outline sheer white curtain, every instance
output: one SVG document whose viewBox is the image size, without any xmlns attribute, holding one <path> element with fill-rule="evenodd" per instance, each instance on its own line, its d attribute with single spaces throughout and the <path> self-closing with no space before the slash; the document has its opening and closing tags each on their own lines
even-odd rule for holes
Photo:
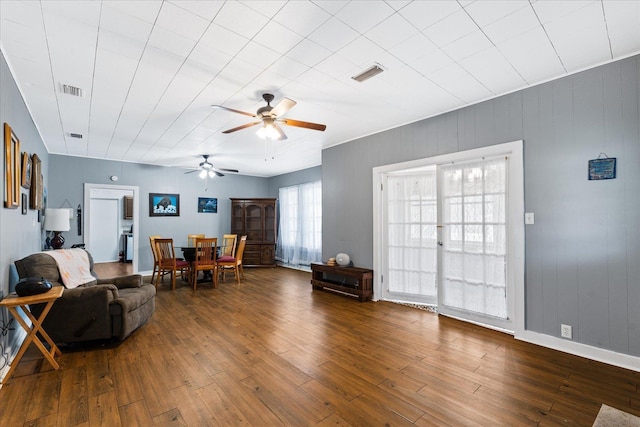
<svg viewBox="0 0 640 427">
<path fill-rule="evenodd" d="M 276 251 L 276 259 L 285 265 L 307 267 L 313 262 L 321 262 L 321 252 L 322 202 L 321 182 L 318 181 L 279 189 L 279 228 Z"/>
<path fill-rule="evenodd" d="M 448 307 L 497 317 L 503 319 L 508 319 L 506 275 L 507 223 L 506 213 L 507 197 L 507 159 L 503 157 L 496 159 L 488 159 L 460 164 L 443 165 L 443 211 L 444 238 L 442 303 Z"/>
<path fill-rule="evenodd" d="M 387 182 L 388 246 L 388 288 L 390 293 L 408 294 L 432 297 L 437 295 L 436 279 L 437 271 L 437 198 L 436 171 L 434 167 L 416 174 L 389 176 Z M 428 301 L 435 303 L 435 299 Z"/>
</svg>

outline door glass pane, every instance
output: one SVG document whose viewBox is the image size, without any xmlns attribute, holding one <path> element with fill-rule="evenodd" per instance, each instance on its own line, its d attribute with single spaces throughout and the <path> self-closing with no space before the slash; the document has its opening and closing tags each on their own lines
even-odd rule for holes
<svg viewBox="0 0 640 427">
<path fill-rule="evenodd" d="M 440 290 L 443 304 L 449 308 L 463 310 L 504 319 L 508 319 L 506 285 L 506 159 L 501 158 L 442 166 L 443 219 L 442 286 Z"/>
<path fill-rule="evenodd" d="M 389 293 L 406 295 L 432 297 L 433 303 L 437 294 L 436 280 L 437 274 L 437 203 L 436 170 L 432 169 L 415 174 L 388 177 L 386 186 L 387 204 L 387 254 L 388 270 L 386 282 Z"/>
</svg>

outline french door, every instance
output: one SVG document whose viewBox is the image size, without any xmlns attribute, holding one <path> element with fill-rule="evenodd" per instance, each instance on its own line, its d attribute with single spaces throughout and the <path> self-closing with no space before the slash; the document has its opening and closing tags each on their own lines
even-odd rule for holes
<svg viewBox="0 0 640 427">
<path fill-rule="evenodd" d="M 439 276 L 438 311 L 443 314 L 459 317 L 505 329 L 510 329 L 510 291 L 507 287 L 507 207 L 508 157 L 491 158 L 439 166 L 440 183 L 439 212 L 441 226 L 439 240 Z"/>
<path fill-rule="evenodd" d="M 461 156 L 453 161 L 447 157 L 434 159 L 429 163 L 415 168 L 415 162 L 378 173 L 380 194 L 377 208 L 379 225 L 374 229 L 374 237 L 378 243 L 374 251 L 374 270 L 381 272 L 375 287 L 379 299 L 435 305 L 439 313 L 506 331 L 514 331 L 515 287 L 522 281 L 516 278 L 524 271 L 517 265 L 510 266 L 509 261 L 521 258 L 523 250 L 513 239 L 521 230 L 520 222 L 515 219 L 522 207 L 510 199 L 509 189 L 512 182 L 522 182 L 511 177 L 510 153 L 489 156 Z M 514 199 L 520 199 L 522 194 L 516 194 Z"/>
</svg>

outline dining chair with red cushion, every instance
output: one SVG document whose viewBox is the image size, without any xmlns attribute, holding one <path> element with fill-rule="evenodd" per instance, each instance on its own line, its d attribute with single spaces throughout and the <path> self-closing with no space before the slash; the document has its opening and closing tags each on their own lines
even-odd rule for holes
<svg viewBox="0 0 640 427">
<path fill-rule="evenodd" d="M 165 274 L 162 273 L 171 273 L 171 289 L 175 291 L 176 285 L 176 277 L 179 275 L 185 279 L 189 277 L 190 269 L 190 263 L 187 261 L 176 259 L 173 243 L 173 239 L 169 238 L 156 238 L 155 241 L 158 258 L 158 274 L 156 277 L 155 287 L 157 288 L 160 278 Z"/>
<path fill-rule="evenodd" d="M 247 237 L 248 236 L 244 235 L 240 239 L 235 255 L 236 256 L 232 256 L 224 255 L 218 258 L 217 261 L 218 270 L 223 274 L 223 281 L 224 279 L 225 269 L 229 269 L 234 271 L 235 277 L 237 282 L 240 283 L 240 276 L 244 279 L 242 264 L 242 259 Z"/>
</svg>

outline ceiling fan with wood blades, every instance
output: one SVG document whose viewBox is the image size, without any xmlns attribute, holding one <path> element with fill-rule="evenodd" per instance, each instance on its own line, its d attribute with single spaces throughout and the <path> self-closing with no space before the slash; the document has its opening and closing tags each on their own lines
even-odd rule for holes
<svg viewBox="0 0 640 427">
<path fill-rule="evenodd" d="M 200 172 L 199 176 L 202 178 L 218 176 L 222 177 L 224 175 L 221 171 L 237 173 L 240 172 L 236 169 L 230 169 L 222 168 L 218 169 L 207 159 L 211 156 L 202 154 L 204 160 L 199 164 L 198 168 L 190 171 L 185 172 L 185 174 L 188 174 L 196 172 Z"/>
<path fill-rule="evenodd" d="M 296 105 L 296 102 L 288 98 L 284 98 L 276 105 L 272 108 L 271 103 L 274 98 L 273 94 L 266 93 L 261 96 L 267 102 L 266 106 L 259 108 L 255 114 L 219 105 L 213 105 L 213 107 L 224 109 L 236 113 L 256 118 L 257 120 L 222 132 L 226 134 L 234 132 L 257 125 L 262 124 L 262 126 L 257 133 L 260 137 L 275 140 L 288 139 L 279 124 L 321 131 L 326 130 L 326 125 L 285 118 L 280 117 Z"/>
</svg>

